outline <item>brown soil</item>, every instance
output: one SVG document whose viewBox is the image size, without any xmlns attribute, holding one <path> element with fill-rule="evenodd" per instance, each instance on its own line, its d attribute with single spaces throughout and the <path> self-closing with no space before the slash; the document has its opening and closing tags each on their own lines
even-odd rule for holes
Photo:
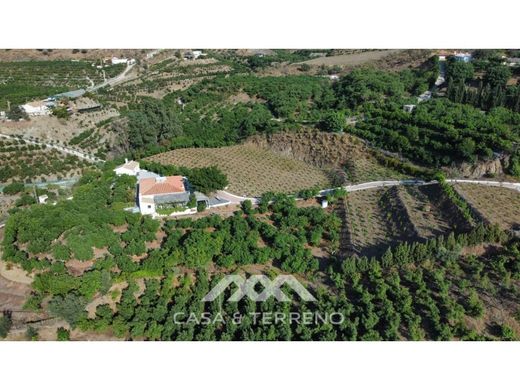
<svg viewBox="0 0 520 390">
<path fill-rule="evenodd" d="M 72 49 L 54 49 L 42 51 L 35 49 L 4 49 L 0 51 L 0 61 L 16 61 L 39 60 L 79 60 L 83 59 L 94 60 L 108 58 L 115 56 L 119 57 L 134 58 L 141 58 L 146 54 L 140 49 L 88 49 L 86 53 L 77 52 L 73 54 Z"/>
</svg>

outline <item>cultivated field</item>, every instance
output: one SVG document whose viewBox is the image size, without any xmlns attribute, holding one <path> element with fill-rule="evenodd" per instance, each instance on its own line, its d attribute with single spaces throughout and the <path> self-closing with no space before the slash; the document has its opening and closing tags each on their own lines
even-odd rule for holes
<svg viewBox="0 0 520 390">
<path fill-rule="evenodd" d="M 319 65 L 332 66 L 336 65 L 343 66 L 354 66 L 363 64 L 372 61 L 379 60 L 389 55 L 399 52 L 399 50 L 379 50 L 377 51 L 368 51 L 360 53 L 348 54 L 326 57 L 320 57 L 303 62 L 310 65 Z"/>
<path fill-rule="evenodd" d="M 290 193 L 316 186 L 324 189 L 330 185 L 326 170 L 314 167 L 309 164 L 286 156 L 282 156 L 265 149 L 249 145 L 238 145 L 229 147 L 215 148 L 197 148 L 179 149 L 149 157 L 148 160 L 154 161 L 164 164 L 170 164 L 189 167 L 203 167 L 215 165 L 228 175 L 229 183 L 229 191 L 239 195 L 258 196 L 269 191 Z"/>
<path fill-rule="evenodd" d="M 439 235 L 446 235 L 453 231 L 459 232 L 466 231 L 469 227 L 458 210 L 442 193 L 437 185 L 425 186 L 404 186 L 358 191 L 349 194 L 345 206 L 346 240 L 345 250 L 351 254 L 355 254 L 368 256 L 381 255 L 387 247 L 405 241 L 423 241 Z"/>
<path fill-rule="evenodd" d="M 449 222 L 449 217 L 442 209 L 439 204 L 441 200 L 441 195 L 440 191 L 435 195 L 431 188 L 414 186 L 404 186 L 398 188 L 398 195 L 401 199 L 405 207 L 411 221 L 415 227 L 418 234 L 421 238 L 431 238 L 435 236 L 448 233 L 452 228 Z"/>
<path fill-rule="evenodd" d="M 74 89 L 87 87 L 103 81 L 104 77 L 110 78 L 121 72 L 125 66 L 121 64 L 108 67 L 103 70 L 97 69 L 91 62 L 85 61 L 21 61 L 19 62 L 0 62 L 0 109 L 6 109 L 9 101 L 12 104 L 21 104 L 34 99 L 47 97 L 54 94 Z"/>
<path fill-rule="evenodd" d="M 480 185 L 470 184 L 463 184 L 457 183 L 454 187 L 459 193 L 481 217 L 491 224 L 498 224 L 501 228 L 508 229 L 515 227 L 520 227 L 520 193 L 512 189 L 496 187 L 488 187 Z"/>
<path fill-rule="evenodd" d="M 83 168 L 92 165 L 75 156 L 63 153 L 55 149 L 47 148 L 43 146 L 28 144 L 21 140 L 0 139 L 0 159 L 3 163 L 0 166 L 0 183 L 3 183 L 16 180 L 20 181 L 31 180 L 52 180 L 80 175 Z"/>
<path fill-rule="evenodd" d="M 380 254 L 391 244 L 406 239 L 405 235 L 407 232 L 410 238 L 414 238 L 407 225 L 407 221 L 399 219 L 404 215 L 395 215 L 397 210 L 393 209 L 393 205 L 388 203 L 389 198 L 394 194 L 388 193 L 389 189 L 370 189 L 349 194 L 346 204 L 346 223 L 350 238 L 349 248 L 352 253 L 369 256 Z"/>
</svg>

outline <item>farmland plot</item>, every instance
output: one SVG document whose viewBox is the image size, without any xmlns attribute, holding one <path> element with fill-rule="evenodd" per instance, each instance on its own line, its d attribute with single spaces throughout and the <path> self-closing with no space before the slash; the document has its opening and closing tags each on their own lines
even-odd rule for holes
<svg viewBox="0 0 520 390">
<path fill-rule="evenodd" d="M 0 140 L 0 159 L 3 163 L 0 167 L 0 182 L 7 182 L 11 180 L 25 181 L 28 180 L 50 180 L 80 175 L 83 168 L 93 165 L 82 160 L 76 156 L 66 154 L 54 149 L 47 148 L 39 145 L 27 144 L 20 140 Z"/>
<path fill-rule="evenodd" d="M 346 222 L 351 242 L 349 246 L 351 247 L 353 252 L 359 255 L 372 256 L 380 254 L 390 245 L 396 244 L 403 241 L 414 239 L 416 235 L 413 226 L 407 216 L 395 195 L 395 189 L 386 189 L 373 189 L 350 193 L 346 203 Z"/>
<path fill-rule="evenodd" d="M 470 205 L 479 214 L 488 222 L 492 224 L 497 224 L 502 228 L 507 229 L 520 226 L 520 193 L 512 189 L 496 187 L 489 187 L 473 184 L 462 184 L 458 183 L 454 186 L 457 191 Z"/>
<path fill-rule="evenodd" d="M 11 104 L 20 104 L 33 99 L 40 98 L 73 89 L 84 88 L 92 84 L 103 81 L 103 71 L 92 66 L 92 62 L 84 61 L 19 61 L 17 62 L 0 62 L 0 109 L 6 109 L 8 100 Z M 106 77 L 112 77 L 119 73 L 125 68 L 123 64 L 107 67 L 105 71 Z"/>
<path fill-rule="evenodd" d="M 453 228 L 437 205 L 427 194 L 434 194 L 425 187 L 411 186 L 403 186 L 398 189 L 399 194 L 405 206 L 410 219 L 416 228 L 418 233 L 421 238 L 428 239 L 438 235 L 443 235 L 447 233 Z"/>
<path fill-rule="evenodd" d="M 302 161 L 276 154 L 268 150 L 250 145 L 237 145 L 228 147 L 216 148 L 190 148 L 174 150 L 147 158 L 149 160 L 165 164 L 170 164 L 192 168 L 198 167 L 217 166 L 228 176 L 229 184 L 228 190 L 239 195 L 258 196 L 268 191 L 290 193 L 313 187 L 327 188 L 330 184 L 326 170 L 317 168 Z"/>
</svg>

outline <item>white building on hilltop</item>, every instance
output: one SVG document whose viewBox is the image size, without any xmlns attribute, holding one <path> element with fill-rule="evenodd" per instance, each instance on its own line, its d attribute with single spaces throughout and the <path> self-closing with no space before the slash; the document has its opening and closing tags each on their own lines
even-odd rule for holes
<svg viewBox="0 0 520 390">
<path fill-rule="evenodd" d="M 120 58 L 116 57 L 112 57 L 111 59 L 111 63 L 112 65 L 121 64 L 126 64 L 131 65 L 135 63 L 135 59 Z"/>
</svg>

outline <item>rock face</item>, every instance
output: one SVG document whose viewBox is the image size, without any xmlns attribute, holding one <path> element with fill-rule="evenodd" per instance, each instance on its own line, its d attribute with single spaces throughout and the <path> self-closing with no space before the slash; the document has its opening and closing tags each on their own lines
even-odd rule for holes
<svg viewBox="0 0 520 390">
<path fill-rule="evenodd" d="M 367 154 L 367 147 L 359 140 L 347 134 L 326 133 L 315 131 L 300 131 L 302 132 L 278 133 L 267 136 L 257 135 L 249 138 L 246 143 L 253 145 L 257 147 L 266 148 L 278 154 L 297 159 L 321 168 L 334 168 L 343 166 L 348 159 L 359 157 L 364 153 Z"/>
<path fill-rule="evenodd" d="M 461 176 L 472 179 L 476 179 L 484 177 L 491 177 L 500 176 L 504 174 L 504 167 L 508 167 L 508 159 L 507 155 L 502 157 L 493 159 L 494 160 L 482 161 L 473 164 L 463 163 L 455 170 Z"/>
</svg>

